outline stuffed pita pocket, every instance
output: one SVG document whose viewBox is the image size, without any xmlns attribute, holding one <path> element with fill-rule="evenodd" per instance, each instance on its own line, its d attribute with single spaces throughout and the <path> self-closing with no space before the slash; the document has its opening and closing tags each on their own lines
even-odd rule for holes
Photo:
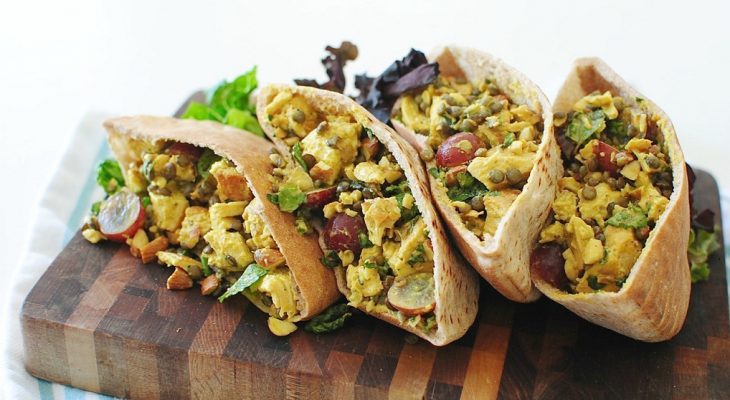
<svg viewBox="0 0 730 400">
<path fill-rule="evenodd" d="M 339 298 L 334 274 L 319 262 L 322 255 L 316 239 L 300 236 L 295 230 L 293 216 L 281 212 L 264 197 L 271 185 L 268 179 L 271 168 L 268 156 L 272 144 L 247 132 L 212 122 L 148 116 L 112 118 L 105 122 L 111 149 L 119 163 L 123 188 L 118 188 L 102 203 L 98 214 L 83 232 L 90 241 L 103 238 L 127 242 L 133 255 L 140 257 L 144 263 L 156 260 L 175 269 L 167 282 L 168 289 L 187 289 L 199 282 L 203 295 L 215 295 L 221 301 L 241 292 L 259 308 L 270 315 L 269 326 L 273 333 L 284 336 L 297 328 L 293 322 L 312 318 Z"/>
<path fill-rule="evenodd" d="M 258 98 L 257 110 L 263 129 L 285 156 L 276 161 L 277 191 L 270 196 L 282 209 L 296 214 L 299 228 L 305 232 L 317 227 L 321 232 L 320 242 L 325 252 L 325 263 L 335 269 L 339 287 L 352 306 L 417 335 L 436 345 L 444 345 L 462 336 L 474 321 L 478 305 L 478 282 L 474 273 L 450 247 L 441 223 L 431 203 L 424 171 L 413 149 L 386 126 L 348 97 L 335 93 L 311 88 L 272 85 L 263 88 Z"/>
<path fill-rule="evenodd" d="M 450 46 L 436 50 L 429 59 L 438 63 L 439 73 L 436 81 L 421 90 L 402 95 L 394 106 L 391 120 L 398 133 L 417 149 L 428 167 L 431 190 L 437 207 L 450 229 L 455 242 L 475 269 L 502 294 L 514 301 L 528 302 L 540 297 L 529 276 L 529 258 L 532 245 L 547 217 L 560 169 L 559 150 L 553 134 L 551 107 L 539 88 L 523 75 L 491 55 L 470 49 Z"/>
<path fill-rule="evenodd" d="M 681 329 L 687 313 L 691 285 L 687 257 L 690 217 L 688 195 L 688 179 L 683 155 L 672 123 L 662 110 L 632 88 L 600 59 L 584 58 L 576 61 L 554 104 L 556 136 L 561 145 L 565 171 L 558 183 L 558 192 L 552 206 L 551 224 L 541 232 L 538 246 L 532 257 L 533 279 L 541 292 L 587 320 L 638 340 L 653 342 L 670 339 Z"/>
</svg>

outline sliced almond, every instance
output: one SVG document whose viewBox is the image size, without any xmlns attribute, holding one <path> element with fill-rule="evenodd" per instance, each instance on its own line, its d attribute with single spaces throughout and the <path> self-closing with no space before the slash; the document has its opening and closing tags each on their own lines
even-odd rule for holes
<svg viewBox="0 0 730 400">
<path fill-rule="evenodd" d="M 275 249 L 262 248 L 264 249 L 259 249 L 254 252 L 254 258 L 257 264 L 268 270 L 271 270 L 279 266 L 284 265 L 285 259 L 281 252 Z"/>
<path fill-rule="evenodd" d="M 183 290 L 191 288 L 193 285 L 193 281 L 190 277 L 185 271 L 180 268 L 176 267 L 174 271 L 170 276 L 167 281 L 167 289 L 172 290 Z"/>
<path fill-rule="evenodd" d="M 144 246 L 140 250 L 140 257 L 145 264 L 156 260 L 156 253 L 164 250 L 168 248 L 169 243 L 167 238 L 161 235 Z"/>
<path fill-rule="evenodd" d="M 220 284 L 220 279 L 215 275 L 210 275 L 200 282 L 201 288 L 201 294 L 206 296 L 211 294 L 215 292 L 219 288 Z"/>
</svg>

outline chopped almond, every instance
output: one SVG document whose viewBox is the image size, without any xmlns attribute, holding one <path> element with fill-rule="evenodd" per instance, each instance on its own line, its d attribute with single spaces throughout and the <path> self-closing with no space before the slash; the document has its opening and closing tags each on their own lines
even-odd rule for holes
<svg viewBox="0 0 730 400">
<path fill-rule="evenodd" d="M 130 253 L 135 257 L 139 258 L 141 249 L 149 243 L 149 240 L 146 233 L 143 229 L 138 229 L 133 238 L 127 240 L 129 247 Z"/>
<path fill-rule="evenodd" d="M 168 239 L 164 236 L 160 236 L 150 242 L 144 246 L 140 250 L 140 256 L 144 264 L 148 263 L 156 260 L 156 256 L 157 252 L 162 251 L 167 249 L 169 244 Z"/>
<path fill-rule="evenodd" d="M 201 288 L 201 294 L 206 296 L 211 294 L 215 292 L 219 288 L 220 284 L 220 279 L 215 275 L 210 275 L 200 282 Z"/>
<path fill-rule="evenodd" d="M 271 270 L 279 266 L 283 265 L 285 261 L 284 257 L 280 251 L 274 249 L 262 248 L 264 249 L 259 249 L 254 252 L 254 258 L 257 263 L 267 270 Z"/>
<path fill-rule="evenodd" d="M 457 178 L 458 174 L 465 172 L 467 169 L 467 167 L 463 165 L 458 165 L 460 166 L 453 167 L 448 170 L 445 175 L 446 185 L 449 186 L 453 186 L 457 184 Z"/>
<path fill-rule="evenodd" d="M 362 153 L 366 161 L 368 161 L 372 159 L 376 156 L 380 149 L 380 143 L 377 138 L 373 137 L 367 137 L 363 139 L 362 138 L 361 143 Z"/>
<path fill-rule="evenodd" d="M 190 277 L 185 271 L 180 268 L 176 267 L 174 271 L 170 276 L 167 281 L 167 289 L 172 290 L 183 290 L 191 288 L 193 285 L 193 281 Z"/>
<path fill-rule="evenodd" d="M 312 167 L 309 172 L 310 176 L 315 179 L 320 180 L 324 182 L 330 182 L 335 172 L 332 168 L 325 164 L 321 162 L 319 162 Z"/>
</svg>

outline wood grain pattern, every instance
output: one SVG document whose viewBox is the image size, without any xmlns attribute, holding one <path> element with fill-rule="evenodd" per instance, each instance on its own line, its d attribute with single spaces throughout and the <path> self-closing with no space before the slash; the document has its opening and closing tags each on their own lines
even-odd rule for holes
<svg viewBox="0 0 730 400">
<path fill-rule="evenodd" d="M 463 339 L 440 349 L 421 341 L 412 344 L 413 336 L 375 319 L 358 314 L 339 332 L 318 336 L 299 330 L 286 339 L 269 334 L 264 315 L 240 296 L 221 305 L 213 298 L 202 297 L 197 290 L 175 292 L 164 289 L 169 270 L 157 265 L 141 265 L 124 247 L 110 242 L 91 246 L 78 233 L 37 283 L 24 303 L 22 318 L 27 370 L 38 377 L 114 396 L 136 398 L 254 398 L 258 399 L 303 398 L 355 399 L 362 398 L 504 399 L 623 398 L 730 398 L 730 329 L 724 259 L 720 251 L 711 257 L 711 280 L 694 285 L 688 318 L 682 332 L 670 342 L 651 344 L 637 342 L 583 321 L 560 306 L 544 299 L 529 305 L 511 303 L 483 284 L 479 318 Z M 698 170 L 696 188 L 698 207 L 711 207 L 719 216 L 719 202 L 716 185 L 709 175 Z"/>
</svg>

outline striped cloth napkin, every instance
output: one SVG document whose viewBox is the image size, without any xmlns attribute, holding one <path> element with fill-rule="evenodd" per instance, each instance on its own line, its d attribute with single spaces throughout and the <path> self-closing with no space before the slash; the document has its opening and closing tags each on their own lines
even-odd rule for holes
<svg viewBox="0 0 730 400">
<path fill-rule="evenodd" d="M 40 399 L 44 400 L 59 399 L 75 400 L 82 399 L 111 399 L 111 397 L 93 393 L 35 378 L 25 372 L 20 324 L 20 312 L 22 303 L 32 287 L 81 225 L 93 202 L 102 198 L 104 194 L 95 182 L 96 166 L 110 155 L 106 140 L 106 135 L 100 123 L 108 116 L 100 113 L 89 113 L 82 120 L 71 140 L 44 195 L 35 215 L 30 241 L 21 258 L 22 262 L 11 271 L 11 285 L 5 301 L 0 327 L 5 330 L 5 340 L 0 350 L 4 356 L 0 365 L 0 387 L 7 399 Z M 730 226 L 730 197 L 724 192 L 721 197 L 725 233 Z M 730 234 L 725 239 L 725 259 L 730 262 Z"/>
</svg>

